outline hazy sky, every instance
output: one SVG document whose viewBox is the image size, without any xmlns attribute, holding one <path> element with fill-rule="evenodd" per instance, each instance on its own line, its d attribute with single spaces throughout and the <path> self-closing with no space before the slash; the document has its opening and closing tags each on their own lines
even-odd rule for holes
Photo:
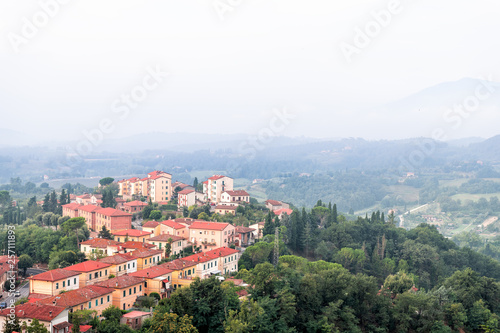
<svg viewBox="0 0 500 333">
<path fill-rule="evenodd" d="M 384 113 L 384 106 L 438 84 L 468 78 L 490 77 L 500 82 L 499 58 L 500 4 L 497 0 L 436 0 L 369 1 L 347 0 L 166 0 L 156 1 L 134 0 L 1 0 L 0 5 L 0 128 L 16 130 L 40 139 L 79 139 L 87 132 L 103 126 L 105 138 L 119 137 L 146 132 L 257 133 L 265 127 L 289 136 L 391 138 L 420 135 L 429 137 L 434 129 L 444 125 L 442 104 L 413 115 L 422 119 L 415 127 L 402 128 L 394 116 Z M 499 135 L 500 111 L 486 102 L 487 110 L 475 113 L 450 132 L 450 137 Z M 285 108 L 295 115 L 284 127 L 276 125 L 274 108 Z M 475 91 L 458 85 L 458 103 Z M 170 75 L 152 78 L 149 73 L 158 69 Z M 136 94 L 126 104 L 129 94 Z M 419 110 L 418 104 L 408 107 Z"/>
</svg>

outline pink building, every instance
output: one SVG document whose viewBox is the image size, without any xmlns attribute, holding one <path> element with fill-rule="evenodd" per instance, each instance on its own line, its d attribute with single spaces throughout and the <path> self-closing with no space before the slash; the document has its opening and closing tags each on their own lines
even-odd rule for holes
<svg viewBox="0 0 500 333">
<path fill-rule="evenodd" d="M 222 175 L 214 175 L 208 179 L 208 181 L 203 183 L 203 188 L 204 198 L 206 202 L 216 203 L 216 204 L 220 202 L 222 193 L 226 191 L 233 191 L 233 179 L 229 177 Z"/>
<path fill-rule="evenodd" d="M 135 200 L 137 201 L 135 201 L 127 202 L 123 204 L 123 210 L 129 213 L 137 213 L 142 211 L 148 204 L 144 202 Z"/>
<path fill-rule="evenodd" d="M 62 215 L 64 216 L 68 216 L 71 218 L 77 217 L 79 216 L 78 211 L 79 207 L 81 207 L 81 205 L 77 203 L 71 203 L 62 206 Z"/>
</svg>

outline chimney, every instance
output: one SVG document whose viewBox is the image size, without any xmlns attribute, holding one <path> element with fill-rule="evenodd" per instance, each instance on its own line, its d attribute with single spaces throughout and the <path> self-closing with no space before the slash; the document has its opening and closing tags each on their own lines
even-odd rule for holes
<svg viewBox="0 0 500 333">
<path fill-rule="evenodd" d="M 147 277 L 149 277 L 149 272 L 147 272 Z"/>
<path fill-rule="evenodd" d="M 115 286 L 118 287 L 118 282 L 116 280 Z"/>
<path fill-rule="evenodd" d="M 52 317 L 52 311 L 49 311 L 49 316 Z"/>
<path fill-rule="evenodd" d="M 52 302 L 55 307 L 56 304 L 56 300 L 52 300 L 54 301 Z"/>
</svg>

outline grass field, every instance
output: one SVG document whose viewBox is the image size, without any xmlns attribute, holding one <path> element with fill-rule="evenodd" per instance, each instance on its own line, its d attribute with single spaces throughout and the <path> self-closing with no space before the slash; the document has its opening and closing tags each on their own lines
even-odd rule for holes
<svg viewBox="0 0 500 333">
<path fill-rule="evenodd" d="M 418 200 L 419 196 L 419 189 L 410 186 L 404 185 L 394 185 L 390 186 L 386 186 L 386 190 L 392 194 L 393 195 L 399 196 L 400 198 L 406 202 L 415 202 Z"/>
<path fill-rule="evenodd" d="M 465 183 L 470 180 L 469 179 L 463 178 L 459 179 L 449 180 L 440 180 L 439 182 L 439 186 L 440 188 L 449 187 L 458 187 L 464 183 Z"/>
</svg>

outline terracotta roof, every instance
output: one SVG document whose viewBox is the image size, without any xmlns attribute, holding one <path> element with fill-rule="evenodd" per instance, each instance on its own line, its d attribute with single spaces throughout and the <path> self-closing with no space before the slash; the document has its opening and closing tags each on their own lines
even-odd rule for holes
<svg viewBox="0 0 500 333">
<path fill-rule="evenodd" d="M 64 279 L 75 276 L 80 275 L 80 272 L 68 270 L 60 268 L 58 268 L 32 276 L 28 279 L 34 280 L 45 281 L 56 281 Z"/>
<path fill-rule="evenodd" d="M 197 263 L 201 263 L 206 262 L 211 260 L 219 258 L 219 256 L 213 254 L 211 250 L 210 252 L 204 252 L 191 255 L 183 258 L 184 260 L 191 261 Z"/>
<path fill-rule="evenodd" d="M 218 205 L 214 208 L 216 209 L 231 210 L 236 210 L 237 208 L 237 206 L 235 206 L 220 204 L 222 205 Z"/>
<path fill-rule="evenodd" d="M 78 198 L 85 199 L 89 199 L 90 197 L 90 195 L 88 194 L 84 194 L 76 197 Z"/>
<path fill-rule="evenodd" d="M 167 221 L 162 221 L 161 223 L 166 226 L 170 227 L 174 229 L 180 229 L 185 228 L 185 226 L 179 223 L 175 222 L 171 220 L 165 220 Z"/>
<path fill-rule="evenodd" d="M 225 191 L 225 193 L 229 194 L 231 196 L 249 196 L 249 195 L 246 191 L 242 190 L 236 190 L 234 191 Z"/>
<path fill-rule="evenodd" d="M 145 258 L 163 253 L 163 250 L 145 249 L 136 249 L 135 251 L 131 252 L 131 255 L 136 257 L 139 258 Z"/>
<path fill-rule="evenodd" d="M 142 236 L 151 235 L 151 232 L 134 229 L 127 229 L 125 230 L 115 231 L 111 232 L 113 235 L 118 236 L 122 236 L 137 237 Z"/>
<path fill-rule="evenodd" d="M 65 329 L 65 328 L 73 326 L 68 322 L 66 321 L 55 325 L 53 325 L 54 329 L 58 330 L 57 331 Z"/>
<path fill-rule="evenodd" d="M 121 247 L 125 249 L 149 249 L 154 248 L 157 246 L 148 243 L 142 242 L 132 241 L 128 241 L 121 244 Z"/>
<path fill-rule="evenodd" d="M 149 204 L 141 201 L 135 200 L 136 201 L 127 202 L 123 205 L 128 206 L 146 206 Z"/>
<path fill-rule="evenodd" d="M 68 270 L 80 272 L 88 272 L 104 268 L 110 267 L 112 265 L 104 263 L 90 260 L 84 262 L 80 263 L 79 263 L 65 268 L 63 269 Z"/>
<path fill-rule="evenodd" d="M 163 265 L 157 265 L 159 266 L 155 266 L 135 272 L 129 274 L 129 276 L 139 277 L 144 278 L 155 278 L 164 275 L 169 274 L 173 272 L 174 271 L 168 268 Z"/>
<path fill-rule="evenodd" d="M 235 226 L 235 232 L 238 233 L 246 233 L 255 231 L 255 229 L 241 226 L 237 226 L 236 228 Z"/>
<path fill-rule="evenodd" d="M 121 289 L 125 288 L 142 283 L 144 280 L 143 278 L 127 275 L 123 275 L 121 276 L 115 277 L 102 282 L 95 283 L 94 285 L 99 286 L 110 288 L 114 288 Z"/>
<path fill-rule="evenodd" d="M 82 245 L 88 245 L 91 247 L 103 248 L 107 248 L 109 246 L 118 246 L 120 243 L 116 241 L 108 239 L 99 238 L 96 238 L 89 240 L 79 243 Z"/>
<path fill-rule="evenodd" d="M 220 257 L 224 257 L 238 253 L 239 253 L 239 251 L 228 247 L 221 247 L 210 251 L 204 252 L 206 253 L 213 256 Z"/>
<path fill-rule="evenodd" d="M 115 200 L 117 203 L 126 202 L 124 199 L 120 198 L 115 198 Z"/>
<path fill-rule="evenodd" d="M 203 184 L 208 184 L 208 181 L 204 181 Z"/>
<path fill-rule="evenodd" d="M 179 195 L 189 194 L 195 192 L 195 190 L 193 189 L 185 189 L 183 190 L 178 192 Z"/>
<path fill-rule="evenodd" d="M 229 223 L 209 222 L 203 222 L 197 221 L 192 223 L 189 227 L 191 229 L 195 229 L 214 230 L 224 230 L 228 225 L 229 227 Z"/>
<path fill-rule="evenodd" d="M 15 317 L 20 318 L 37 319 L 46 322 L 50 322 L 56 317 L 64 311 L 65 311 L 65 307 L 49 305 L 44 305 L 33 303 L 25 303 L 15 307 Z M 0 311 L 1 316 L 6 316 L 11 313 L 11 309 L 7 308 Z"/>
<path fill-rule="evenodd" d="M 93 205 L 83 205 L 78 208 L 78 210 L 82 210 L 88 212 L 95 212 L 96 210 L 103 209 L 99 206 Z"/>
<path fill-rule="evenodd" d="M 246 296 L 248 295 L 248 291 L 246 289 L 242 289 L 242 290 L 236 292 L 237 295 L 241 297 Z"/>
<path fill-rule="evenodd" d="M 85 333 L 91 330 L 92 328 L 92 326 L 90 325 L 80 325 L 79 329 L 81 333 Z M 72 324 L 69 329 L 69 332 L 72 332 Z"/>
<path fill-rule="evenodd" d="M 153 221 L 150 221 L 146 222 L 143 226 L 143 228 L 156 228 L 160 223 L 161 222 Z"/>
<path fill-rule="evenodd" d="M 283 213 L 288 214 L 286 215 L 290 215 L 294 212 L 293 211 L 292 209 L 282 208 L 284 209 L 280 209 L 272 212 L 274 213 L 274 214 L 278 216 L 282 214 Z"/>
<path fill-rule="evenodd" d="M 101 262 L 114 265 L 118 264 L 122 264 L 133 260 L 136 260 L 137 258 L 129 254 L 114 254 L 116 255 L 106 257 L 101 259 L 98 259 L 99 262 Z"/>
<path fill-rule="evenodd" d="M 70 210 L 75 210 L 81 207 L 82 205 L 78 203 L 70 203 L 68 204 L 62 205 L 63 208 L 72 209 Z"/>
<path fill-rule="evenodd" d="M 184 240 L 185 238 L 183 237 L 170 234 L 161 234 L 161 235 L 150 238 L 146 241 L 162 241 L 166 242 L 170 239 L 175 242 L 175 241 Z"/>
<path fill-rule="evenodd" d="M 266 200 L 265 203 L 267 204 L 271 204 L 273 206 L 281 206 L 282 204 L 282 202 L 274 200 Z"/>
<path fill-rule="evenodd" d="M 172 270 L 180 270 L 184 268 L 189 267 L 195 266 L 198 264 L 192 261 L 186 260 L 184 258 L 180 258 L 160 265 Z"/>
<path fill-rule="evenodd" d="M 139 178 L 137 177 L 133 177 L 129 179 L 126 181 L 133 183 L 139 180 Z"/>
<path fill-rule="evenodd" d="M 39 300 L 51 297 L 51 295 L 42 294 L 36 293 L 30 293 L 28 296 L 29 303 L 30 302 L 35 302 Z"/>
<path fill-rule="evenodd" d="M 43 304 L 60 306 L 65 308 L 72 307 L 88 302 L 95 298 L 104 296 L 105 295 L 110 294 L 114 291 L 108 288 L 94 285 L 91 285 L 81 288 L 73 290 L 48 298 L 39 301 L 39 303 Z"/>
<path fill-rule="evenodd" d="M 215 175 L 207 179 L 212 180 L 217 180 L 225 177 L 227 176 L 221 175 Z"/>
<path fill-rule="evenodd" d="M 125 314 L 121 317 L 128 318 L 135 318 L 144 316 L 148 315 L 152 315 L 151 314 L 150 312 L 136 311 L 132 311 L 130 312 Z"/>
<path fill-rule="evenodd" d="M 245 284 L 243 280 L 242 279 L 228 278 L 227 277 L 226 281 L 231 282 L 233 282 L 235 286 L 239 286 Z"/>
<path fill-rule="evenodd" d="M 107 216 L 132 216 L 132 214 L 130 214 L 121 210 L 116 209 L 109 207 L 105 208 L 101 208 L 96 212 L 98 213 Z"/>
</svg>

